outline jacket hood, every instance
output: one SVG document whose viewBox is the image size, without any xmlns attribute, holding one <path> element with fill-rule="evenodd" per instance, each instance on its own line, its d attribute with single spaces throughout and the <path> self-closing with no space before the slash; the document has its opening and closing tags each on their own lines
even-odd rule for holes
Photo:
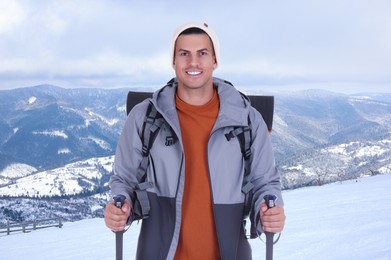
<svg viewBox="0 0 391 260">
<path fill-rule="evenodd" d="M 250 106 L 250 101 L 247 96 L 238 91 L 231 83 L 222 79 L 213 77 L 213 86 L 217 89 L 220 101 L 220 107 L 218 120 L 216 122 L 215 127 L 222 127 L 228 125 L 248 125 L 248 117 Z M 157 109 L 167 121 L 169 121 L 179 128 L 179 123 L 176 112 L 175 97 L 178 83 L 176 78 L 172 78 L 166 85 L 166 86 L 155 92 L 152 97 L 152 101 L 155 105 Z"/>
</svg>

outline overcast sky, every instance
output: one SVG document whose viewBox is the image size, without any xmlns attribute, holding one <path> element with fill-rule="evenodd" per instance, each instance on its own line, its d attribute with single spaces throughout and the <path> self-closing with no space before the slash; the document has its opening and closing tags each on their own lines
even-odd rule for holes
<svg viewBox="0 0 391 260">
<path fill-rule="evenodd" d="M 170 63 L 169 50 L 172 35 L 177 26 L 187 21 L 200 21 L 208 23 L 217 33 L 221 46 L 221 61 L 214 75 L 229 80 L 240 88 L 254 88 L 267 91 L 290 89 L 320 88 L 338 92 L 351 93 L 366 91 L 391 92 L 391 0 L 304 0 L 204 1 L 177 1 L 74 0 L 39 1 L 33 0 L 0 0 L 0 90 L 43 84 L 53 84 L 62 87 L 97 87 L 108 88 L 146 86 L 159 87 L 175 75 Z"/>
</svg>

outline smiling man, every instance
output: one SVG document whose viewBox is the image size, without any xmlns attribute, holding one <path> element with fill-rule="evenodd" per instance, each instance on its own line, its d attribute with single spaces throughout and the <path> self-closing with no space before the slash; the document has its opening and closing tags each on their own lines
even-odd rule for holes
<svg viewBox="0 0 391 260">
<path fill-rule="evenodd" d="M 138 243 L 136 259 L 252 259 L 250 246 L 247 240 L 243 220 L 250 215 L 253 236 L 264 231 L 273 232 L 281 232 L 284 226 L 285 218 L 281 193 L 280 175 L 276 169 L 272 148 L 266 125 L 261 116 L 250 104 L 249 99 L 239 92 L 227 81 L 212 77 L 219 61 L 219 45 L 217 37 L 206 23 L 188 23 L 178 28 L 173 37 L 171 51 L 172 63 L 176 76 L 162 88 L 154 93 L 152 98 L 144 101 L 133 108 L 127 119 L 116 150 L 114 173 L 110 180 L 111 193 L 124 195 L 126 199 L 122 209 L 116 208 L 112 203 L 108 203 L 105 212 L 105 223 L 111 230 L 120 231 L 134 220 L 140 218 L 140 207 L 147 201 L 148 214 L 144 215 Z M 263 199 L 265 194 L 273 194 L 278 198 L 276 207 L 267 209 Z M 247 132 L 247 142 L 241 142 L 239 137 L 241 129 Z M 248 144 L 248 148 L 245 154 L 241 149 Z M 139 191 L 145 191 L 147 195 L 142 197 Z M 146 129 L 150 123 L 153 130 Z M 148 139 L 152 134 L 156 137 Z"/>
</svg>

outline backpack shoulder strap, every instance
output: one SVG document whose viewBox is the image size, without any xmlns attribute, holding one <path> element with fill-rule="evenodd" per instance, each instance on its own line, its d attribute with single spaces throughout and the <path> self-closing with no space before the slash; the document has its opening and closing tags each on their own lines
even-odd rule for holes
<svg viewBox="0 0 391 260">
<path fill-rule="evenodd" d="M 134 192 L 135 198 L 133 209 L 133 220 L 145 219 L 149 217 L 150 205 L 147 193 L 148 188 L 152 187 L 152 182 L 146 182 L 147 170 L 149 163 L 149 156 L 150 150 L 162 125 L 164 122 L 164 120 L 160 113 L 156 110 L 155 106 L 150 102 L 147 110 L 142 129 L 142 155 L 143 157 L 140 163 L 138 170 L 138 183 Z"/>
<path fill-rule="evenodd" d="M 252 134 L 251 121 L 249 116 L 248 119 L 248 126 L 240 126 L 236 127 L 231 131 L 225 135 L 228 141 L 235 137 L 237 137 L 241 150 L 244 160 L 244 173 L 242 185 L 242 191 L 245 195 L 244 218 L 248 217 L 250 213 L 252 205 L 252 189 L 254 186 L 249 180 L 251 168 L 251 159 L 250 161 L 251 156 Z"/>
<path fill-rule="evenodd" d="M 145 219 L 149 217 L 150 205 L 147 193 L 147 189 L 152 187 L 152 183 L 146 181 L 147 177 L 147 170 L 150 162 L 149 159 L 150 151 L 162 126 L 165 122 L 165 120 L 161 114 L 157 110 L 154 105 L 150 102 L 147 109 L 146 114 L 142 128 L 141 138 L 142 140 L 142 155 L 143 157 L 140 163 L 138 170 L 138 174 L 137 178 L 139 183 L 137 185 L 135 189 L 135 197 L 133 213 L 133 220 Z M 168 124 L 167 129 L 165 144 L 167 146 L 173 145 L 176 139 L 172 129 Z"/>
<path fill-rule="evenodd" d="M 155 106 L 150 102 L 148 107 L 147 110 L 143 125 L 141 138 L 143 143 L 142 150 L 143 160 L 148 158 L 150 150 L 162 125 L 164 122 L 164 120 L 160 113 L 156 110 Z M 145 175 L 146 171 L 146 167 L 141 167 L 142 166 L 144 166 L 142 162 L 140 166 L 143 175 Z M 141 177 L 140 181 L 141 180 L 143 181 L 142 175 Z M 147 166 L 149 165 L 144 165 Z M 140 169 L 139 170 L 140 173 Z"/>
</svg>

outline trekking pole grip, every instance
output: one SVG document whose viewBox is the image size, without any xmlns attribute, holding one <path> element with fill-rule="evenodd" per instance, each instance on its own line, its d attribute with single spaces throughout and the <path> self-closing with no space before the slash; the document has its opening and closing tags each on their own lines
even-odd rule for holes
<svg viewBox="0 0 391 260">
<path fill-rule="evenodd" d="M 115 195 L 114 197 L 113 195 L 114 205 L 118 208 L 122 208 L 123 205 L 126 198 L 124 195 Z"/>
<path fill-rule="evenodd" d="M 266 204 L 269 209 L 275 207 L 275 202 L 277 199 L 278 198 L 274 195 L 265 195 L 264 198 Z"/>
<path fill-rule="evenodd" d="M 272 260 L 273 258 L 273 253 L 274 237 L 274 233 L 270 232 L 265 232 L 266 238 L 266 260 Z M 275 207 L 275 202 L 277 198 L 275 195 L 265 195 L 264 198 L 266 204 L 268 208 L 269 209 Z"/>
</svg>

